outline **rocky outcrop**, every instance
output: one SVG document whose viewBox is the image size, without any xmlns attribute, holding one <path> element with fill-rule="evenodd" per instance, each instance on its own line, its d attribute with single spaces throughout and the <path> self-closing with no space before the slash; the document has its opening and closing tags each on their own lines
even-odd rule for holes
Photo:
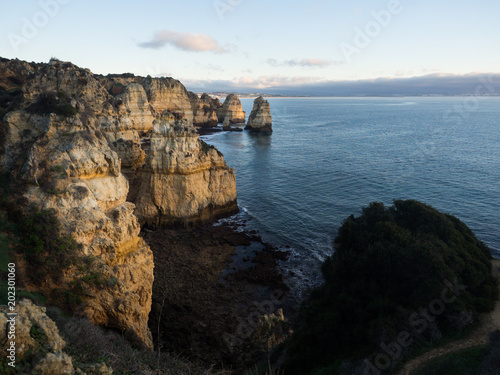
<svg viewBox="0 0 500 375">
<path fill-rule="evenodd" d="M 203 93 L 200 99 L 205 102 L 208 103 L 213 110 L 216 110 L 222 106 L 222 104 L 218 98 L 214 98 L 210 97 L 211 96 L 206 93 Z"/>
<path fill-rule="evenodd" d="M 149 108 L 155 117 L 159 115 L 165 110 L 169 110 L 185 118 L 188 122 L 192 123 L 193 119 L 193 110 L 188 92 L 181 82 L 170 77 L 157 78 L 136 76 L 129 73 L 121 75 L 109 75 L 105 77 L 100 76 L 96 77 L 101 84 L 111 96 L 115 98 L 114 103 L 120 105 L 120 99 L 122 95 L 127 93 L 129 85 L 136 83 L 142 86 L 146 95 L 147 101 L 143 100 L 144 104 L 138 106 L 145 112 Z M 148 123 L 149 130 L 152 130 L 152 123 Z M 134 119 L 134 114 L 129 114 L 130 119 Z"/>
<path fill-rule="evenodd" d="M 25 181 L 27 188 L 25 196 L 30 205 L 41 211 L 52 211 L 60 224 L 61 235 L 71 236 L 80 244 L 82 256 L 96 259 L 89 274 L 104 281 L 97 283 L 85 283 L 85 294 L 76 312 L 87 317 L 95 324 L 116 328 L 124 332 L 129 339 L 139 346 L 152 347 L 151 336 L 147 324 L 151 303 L 151 289 L 153 281 L 153 262 L 151 250 L 139 236 L 140 226 L 133 213 L 134 205 L 126 201 L 129 183 L 121 173 L 119 156 L 110 149 L 105 137 L 91 129 L 76 131 L 82 126 L 78 119 L 61 120 L 52 115 L 48 119 L 48 130 L 29 149 L 27 159 L 20 172 L 20 177 Z M 55 283 L 59 289 L 70 290 L 73 281 L 85 279 L 87 274 L 77 269 L 68 269 L 60 275 L 49 275 L 50 282 L 34 286 L 49 298 L 53 296 Z"/>
<path fill-rule="evenodd" d="M 53 59 L 47 64 L 36 64 L 4 59 L 0 61 L 0 82 L 11 82 L 13 87 L 0 89 L 0 144 L 2 173 L 9 173 L 20 187 L 15 193 L 22 196 L 20 208 L 52 213 L 59 223 L 58 236 L 73 238 L 79 245 L 74 254 L 84 260 L 85 266 L 63 266 L 56 272 L 46 275 L 44 282 L 28 282 L 29 288 L 42 292 L 53 303 L 68 308 L 60 295 L 61 291 L 74 291 L 75 285 L 81 285 L 76 305 L 71 307 L 73 313 L 88 317 L 93 323 L 122 331 L 127 338 L 140 347 L 152 348 L 152 339 L 148 326 L 153 280 L 153 257 L 149 248 L 139 235 L 140 222 L 154 224 L 191 223 L 212 220 L 220 215 L 231 213 L 237 209 L 234 171 L 227 166 L 219 152 L 200 141 L 193 126 L 193 107 L 186 89 L 180 82 L 171 78 L 144 78 L 128 74 L 121 76 L 95 76 L 90 70 Z"/>
<path fill-rule="evenodd" d="M 56 324 L 46 313 L 46 308 L 36 305 L 29 299 L 19 300 L 14 308 L 15 315 L 9 315 L 12 311 L 5 307 L 0 306 L 0 341 L 2 350 L 7 356 L 11 355 L 11 349 L 15 347 L 15 358 L 16 372 L 9 372 L 9 366 L 2 368 L 5 374 L 15 373 L 49 375 L 60 374 L 99 375 L 111 375 L 114 371 L 103 362 L 86 364 L 78 363 L 62 350 L 73 351 L 67 347 Z M 92 362 L 98 358 L 88 358 Z M 15 316 L 14 324 L 11 319 Z M 8 363 L 12 360 L 7 357 Z"/>
<path fill-rule="evenodd" d="M 157 113 L 160 114 L 167 110 L 180 115 L 189 123 L 193 123 L 193 111 L 187 90 L 181 82 L 172 78 L 152 78 L 148 77 L 141 82 L 145 89 L 149 99 L 149 101 Z"/>
<path fill-rule="evenodd" d="M 6 334 L 11 331 L 15 334 L 16 340 L 16 354 L 20 360 L 27 352 L 37 350 L 41 346 L 37 339 L 32 333 L 36 326 L 36 331 L 43 332 L 44 339 L 46 346 L 50 351 L 55 352 L 61 351 L 66 345 L 65 341 L 60 337 L 58 329 L 55 323 L 47 316 L 45 307 L 35 306 L 28 298 L 17 302 L 14 310 L 10 310 L 5 306 L 0 306 L 0 342 L 3 345 L 2 352 L 8 351 L 9 341 Z M 8 318 L 15 316 L 15 324 L 11 323 Z M 15 313 L 18 315 L 7 315 L 10 313 Z"/>
<path fill-rule="evenodd" d="M 146 163 L 141 173 L 141 181 L 138 195 L 136 213 L 141 222 L 155 227 L 167 224 L 189 224 L 195 222 L 203 222 L 211 220 L 215 217 L 226 215 L 237 211 L 236 194 L 236 187 L 234 170 L 226 165 L 222 154 L 199 139 L 196 129 L 184 119 L 166 110 L 162 116 L 155 121 Z"/>
<path fill-rule="evenodd" d="M 259 96 L 254 102 L 253 108 L 248 120 L 247 124 L 245 128 L 253 132 L 268 133 L 272 132 L 272 117 L 270 111 L 270 103 L 261 96 Z"/>
<path fill-rule="evenodd" d="M 192 107 L 193 113 L 193 125 L 199 127 L 215 127 L 218 123 L 218 119 L 215 111 L 212 106 L 211 102 L 204 100 L 200 98 L 194 93 L 188 92 Z"/>
<path fill-rule="evenodd" d="M 125 88 L 123 93 L 119 94 L 114 97 L 114 104 L 118 109 L 118 113 L 123 117 L 127 117 L 131 120 L 129 127 L 142 134 L 149 134 L 152 130 L 152 123 L 155 117 L 155 110 L 153 106 L 149 104 L 148 97 L 144 88 L 140 83 L 129 83 Z"/>
<path fill-rule="evenodd" d="M 0 339 L 3 355 L 12 356 L 7 362 L 13 362 L 18 368 L 25 357 L 32 356 L 36 361 L 33 366 L 37 374 L 49 375 L 56 374 L 71 374 L 73 370 L 72 358 L 62 352 L 66 344 L 62 337 L 59 335 L 59 331 L 56 325 L 46 314 L 46 309 L 35 305 L 29 300 L 24 299 L 18 302 L 14 309 L 17 315 L 8 315 L 11 311 L 6 307 L 0 307 Z M 9 366 L 3 369 L 8 373 Z M 15 316 L 14 324 L 10 319 Z M 8 334 L 14 334 L 9 339 Z M 10 345 L 12 341 L 15 345 Z"/>
<path fill-rule="evenodd" d="M 230 124 L 234 124 L 245 123 L 245 118 L 246 114 L 242 108 L 241 102 L 236 94 L 229 94 L 226 98 L 223 105 L 217 109 L 217 115 L 219 123 L 223 123 L 226 118 Z"/>
</svg>

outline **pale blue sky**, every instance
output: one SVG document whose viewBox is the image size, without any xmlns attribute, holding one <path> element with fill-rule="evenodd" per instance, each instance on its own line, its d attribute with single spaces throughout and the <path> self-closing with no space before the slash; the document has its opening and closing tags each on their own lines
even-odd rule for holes
<svg viewBox="0 0 500 375">
<path fill-rule="evenodd" d="M 240 87 L 263 87 L 330 80 L 353 80 L 383 77 L 407 77 L 438 73 L 449 74 L 500 73 L 500 2 L 493 0 L 422 0 L 360 1 L 211 0 L 155 1 L 40 0 L 2 1 L 0 19 L 0 56 L 44 63 L 54 56 L 102 74 L 129 72 L 141 75 L 170 75 L 194 87 L 201 81 L 229 82 Z M 388 14 L 390 8 L 393 12 L 390 20 L 377 21 L 373 12 Z M 359 29 L 371 34 L 366 41 L 355 40 Z M 35 24 L 35 29 L 26 26 L 27 22 Z"/>
</svg>

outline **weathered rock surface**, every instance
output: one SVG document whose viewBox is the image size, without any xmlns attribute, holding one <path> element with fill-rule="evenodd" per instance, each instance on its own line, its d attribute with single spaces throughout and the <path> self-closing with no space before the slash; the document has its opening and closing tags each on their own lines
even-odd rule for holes
<svg viewBox="0 0 500 375">
<path fill-rule="evenodd" d="M 2 346 L 2 352 L 7 356 L 11 341 L 15 343 L 15 362 L 17 365 L 28 355 L 33 355 L 38 353 L 41 358 L 36 364 L 34 368 L 38 373 L 46 375 L 59 374 L 71 374 L 73 370 L 71 358 L 61 350 L 67 345 L 60 335 L 56 325 L 46 314 L 46 309 L 35 305 L 29 300 L 24 299 L 18 302 L 15 308 L 15 324 L 13 325 L 7 319 L 13 317 L 5 315 L 13 312 L 6 307 L 0 307 L 0 342 Z M 8 339 L 8 337 L 8 332 L 14 332 L 15 338 Z"/>
<path fill-rule="evenodd" d="M 60 351 L 66 346 L 65 342 L 60 335 L 56 325 L 46 314 L 46 309 L 35 305 L 29 300 L 25 299 L 17 302 L 15 309 L 16 316 L 14 329 L 16 340 L 16 355 L 20 360 L 30 350 L 34 351 L 40 347 L 41 343 L 37 341 L 37 337 L 33 337 L 31 333 L 35 327 L 38 332 L 43 332 L 45 344 L 50 351 L 55 352 Z M 10 345 L 7 336 L 11 326 L 8 322 L 8 317 L 6 314 L 11 313 L 5 305 L 0 308 L 0 341 L 4 354 Z"/>
<path fill-rule="evenodd" d="M 54 353 L 48 353 L 46 357 L 39 361 L 35 367 L 34 370 L 36 374 L 45 375 L 51 375 L 58 374 L 62 375 L 66 374 L 71 375 L 73 372 L 73 366 L 71 357 L 64 353 L 60 352 Z"/>
<path fill-rule="evenodd" d="M 72 236 L 80 245 L 79 256 L 95 259 L 91 275 L 99 274 L 100 283 L 85 282 L 82 300 L 73 312 L 88 317 L 94 324 L 116 328 L 138 346 L 152 348 L 151 334 L 147 326 L 151 303 L 154 264 L 151 250 L 139 235 L 140 222 L 154 224 L 190 223 L 211 220 L 220 215 L 234 212 L 237 208 L 234 172 L 227 165 L 219 152 L 200 141 L 193 126 L 193 106 L 186 89 L 180 82 L 171 78 L 145 78 L 127 74 L 120 76 L 95 76 L 90 70 L 53 59 L 47 64 L 36 64 L 13 60 L 0 59 L 0 84 L 11 84 L 0 89 L 0 147 L 2 172 L 11 174 L 22 186 L 23 206 L 39 210 L 51 210 L 60 223 L 60 236 Z M 41 291 L 54 304 L 61 302 L 55 291 L 71 290 L 76 280 L 86 280 L 87 275 L 78 267 L 61 268 L 58 275 L 48 275 L 43 283 L 28 283 L 31 289 Z"/>
<path fill-rule="evenodd" d="M 214 127 L 218 125 L 218 120 L 215 109 L 212 108 L 211 102 L 204 100 L 200 98 L 194 93 L 188 92 L 190 100 L 192 105 L 193 111 L 193 125 L 200 127 Z"/>
<path fill-rule="evenodd" d="M 229 123 L 234 124 L 245 123 L 245 118 L 246 114 L 242 108 L 241 102 L 236 94 L 229 94 L 226 98 L 223 105 L 217 109 L 217 115 L 219 123 L 223 123 L 226 118 L 228 119 Z"/>
<path fill-rule="evenodd" d="M 96 324 L 120 329 L 138 346 L 152 347 L 151 336 L 147 326 L 147 318 L 150 310 L 153 275 L 153 261 L 151 251 L 139 236 L 140 228 L 137 218 L 133 215 L 134 205 L 126 201 L 128 190 L 128 182 L 120 172 L 120 158 L 109 148 L 106 138 L 91 130 L 63 133 L 57 128 L 70 129 L 68 122 L 52 117 L 48 132 L 29 148 L 27 160 L 21 170 L 21 177 L 27 184 L 26 199 L 40 210 L 53 210 L 60 224 L 62 235 L 69 235 L 82 245 L 81 251 L 83 255 L 95 257 L 98 261 L 97 270 L 103 279 L 116 281 L 102 285 L 87 284 L 83 304 L 78 311 Z M 81 276 L 77 270 L 71 270 L 58 277 L 58 288 L 69 289 L 73 280 Z M 51 282 L 38 287 L 44 294 L 51 297 L 54 287 Z"/>
<path fill-rule="evenodd" d="M 214 98 L 210 97 L 210 95 L 206 93 L 203 93 L 200 99 L 209 104 L 212 109 L 216 110 L 222 106 L 222 104 L 218 98 Z"/>
<path fill-rule="evenodd" d="M 245 128 L 251 131 L 256 132 L 268 133 L 272 132 L 272 117 L 270 111 L 270 103 L 261 96 L 259 96 L 254 102 L 253 108 L 248 120 L 247 124 Z"/>
<path fill-rule="evenodd" d="M 170 77 L 156 78 L 135 76 L 132 74 L 125 74 L 123 75 L 109 75 L 105 77 L 96 77 L 109 94 L 114 97 L 119 99 L 121 95 L 126 94 L 129 85 L 135 83 L 142 86 L 146 94 L 147 103 L 143 106 L 152 109 L 155 115 L 159 115 L 165 110 L 169 110 L 180 115 L 188 121 L 192 123 L 193 119 L 193 111 L 187 90 L 181 82 Z M 148 124 L 151 130 L 151 124 Z"/>
<path fill-rule="evenodd" d="M 221 153 L 214 148 L 207 145 L 199 139 L 196 129 L 185 120 L 166 110 L 162 116 L 155 121 L 147 161 L 141 173 L 141 181 L 136 206 L 136 214 L 141 222 L 155 227 L 167 224 L 184 224 L 207 221 L 215 217 L 237 212 L 235 175 L 233 169 L 227 166 Z"/>
<path fill-rule="evenodd" d="M 149 101 L 157 113 L 160 114 L 167 110 L 180 115 L 189 123 L 193 123 L 193 111 L 187 90 L 181 82 L 172 78 L 148 78 L 150 77 L 144 79 L 142 83 L 145 89 L 149 99 Z"/>
<path fill-rule="evenodd" d="M 16 371 L 8 372 L 9 367 L 5 367 L 6 373 L 15 373 L 48 375 L 71 374 L 89 375 L 94 374 L 111 375 L 114 371 L 103 363 L 79 364 L 73 364 L 73 359 L 63 351 L 66 347 L 66 343 L 54 321 L 46 313 L 46 308 L 35 305 L 30 299 L 24 299 L 17 302 L 13 310 L 16 314 L 14 327 L 8 320 L 13 315 L 6 315 L 13 312 L 6 307 L 0 307 L 0 342 L 3 353 L 8 353 L 10 342 L 14 339 L 16 352 Z M 15 339 L 8 337 L 9 332 L 15 333 Z M 89 360 L 96 360 L 96 358 L 89 358 Z"/>
<path fill-rule="evenodd" d="M 148 98 L 144 87 L 138 83 L 131 83 L 126 86 L 124 93 L 115 96 L 114 101 L 115 107 L 117 107 L 120 115 L 129 117 L 131 122 L 129 127 L 142 134 L 149 134 L 152 130 L 152 123 L 155 117 L 155 111 L 152 105 L 149 104 Z"/>
</svg>

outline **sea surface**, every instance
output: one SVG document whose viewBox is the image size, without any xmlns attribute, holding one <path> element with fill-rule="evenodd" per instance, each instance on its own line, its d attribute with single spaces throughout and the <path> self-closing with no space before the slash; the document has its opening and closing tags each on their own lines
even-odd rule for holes
<svg viewBox="0 0 500 375">
<path fill-rule="evenodd" d="M 324 258 L 332 253 L 332 242 L 344 219 L 352 214 L 356 216 L 371 202 L 380 201 L 390 206 L 393 199 L 416 199 L 458 217 L 474 231 L 477 237 L 489 246 L 496 257 L 500 257 L 500 97 L 406 97 L 398 98 L 269 98 L 273 120 L 273 135 L 257 135 L 246 132 L 222 132 L 200 137 L 223 152 L 227 164 L 235 169 L 240 213 L 235 218 L 244 230 L 257 230 L 264 240 L 293 253 L 285 266 L 301 285 L 313 285 L 320 281 L 319 265 Z M 241 99 L 248 118 L 252 108 L 253 99 Z"/>
</svg>

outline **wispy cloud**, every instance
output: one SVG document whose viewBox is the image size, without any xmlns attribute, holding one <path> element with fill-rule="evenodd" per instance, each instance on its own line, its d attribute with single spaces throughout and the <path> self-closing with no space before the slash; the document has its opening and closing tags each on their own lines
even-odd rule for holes
<svg viewBox="0 0 500 375">
<path fill-rule="evenodd" d="M 211 37 L 207 35 L 195 33 L 183 33 L 166 30 L 162 30 L 155 33 L 152 39 L 146 42 L 139 43 L 138 46 L 143 48 L 158 49 L 163 47 L 166 45 L 171 45 L 177 48 L 185 51 L 202 52 L 227 53 L 229 52 L 226 48 L 222 47 L 218 42 Z"/>
<path fill-rule="evenodd" d="M 231 80 L 196 80 L 182 79 L 182 81 L 190 90 L 201 91 L 205 90 L 214 91 L 230 91 L 253 90 L 260 90 L 275 87 L 292 87 L 309 84 L 313 84 L 322 81 L 322 78 L 307 76 L 295 76 L 291 77 L 279 76 L 262 76 L 258 77 L 243 76 L 234 78 Z"/>
<path fill-rule="evenodd" d="M 334 65 L 338 65 L 342 64 L 342 62 L 317 58 L 297 59 L 288 60 L 284 61 L 279 61 L 273 58 L 267 60 L 268 64 L 275 67 L 288 66 L 294 67 L 295 66 L 306 67 L 310 67 L 325 68 Z"/>
</svg>

